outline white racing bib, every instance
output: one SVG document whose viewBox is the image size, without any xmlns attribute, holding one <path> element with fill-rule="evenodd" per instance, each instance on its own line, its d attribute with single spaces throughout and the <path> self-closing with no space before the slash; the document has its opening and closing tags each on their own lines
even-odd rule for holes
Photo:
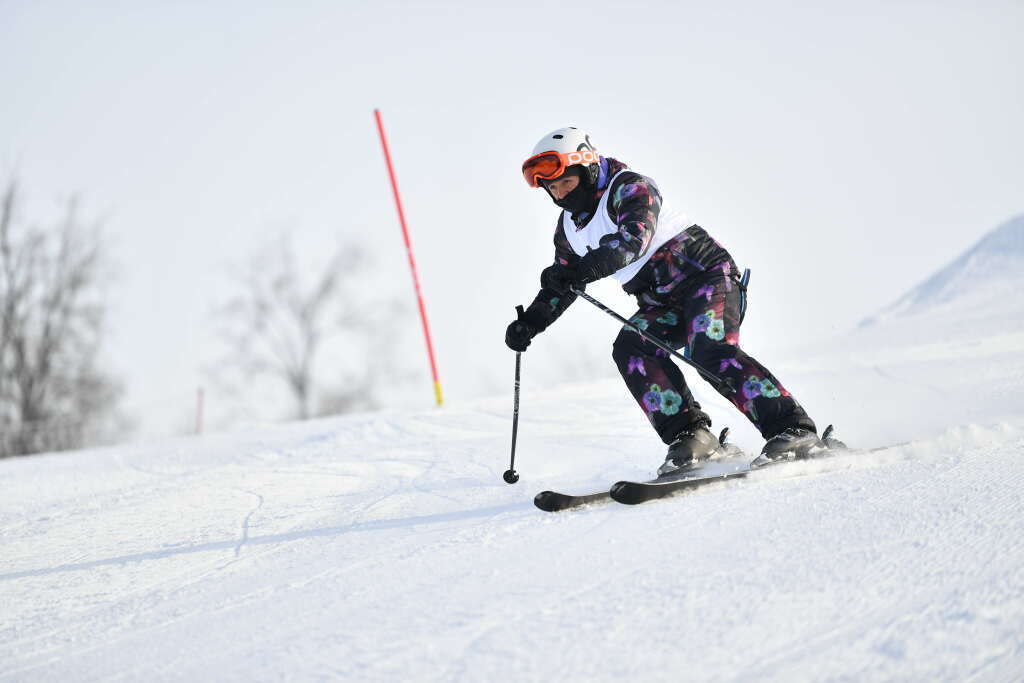
<svg viewBox="0 0 1024 683">
<path fill-rule="evenodd" d="M 619 225 L 612 221 L 608 213 L 608 203 L 612 184 L 619 175 L 630 169 L 624 169 L 615 174 L 609 182 L 609 190 L 604 193 L 593 216 L 587 224 L 578 229 L 573 221 L 569 212 L 563 211 L 561 228 L 576 255 L 584 256 L 588 251 L 599 247 L 601 238 L 619 232 Z M 683 214 L 670 210 L 664 201 L 653 234 L 647 248 L 633 261 L 611 275 L 623 285 L 634 277 L 660 247 L 692 224 Z"/>
</svg>

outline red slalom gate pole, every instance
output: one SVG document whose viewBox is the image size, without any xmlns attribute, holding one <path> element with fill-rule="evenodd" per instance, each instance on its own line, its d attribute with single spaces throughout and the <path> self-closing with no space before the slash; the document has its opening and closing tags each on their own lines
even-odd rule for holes
<svg viewBox="0 0 1024 683">
<path fill-rule="evenodd" d="M 443 402 L 435 355 L 432 342 L 422 293 L 402 203 L 400 197 L 393 165 L 379 108 L 375 109 L 374 114 L 384 154 L 397 209 L 406 249 L 425 338 L 434 387 L 436 403 L 440 407 Z"/>
</svg>

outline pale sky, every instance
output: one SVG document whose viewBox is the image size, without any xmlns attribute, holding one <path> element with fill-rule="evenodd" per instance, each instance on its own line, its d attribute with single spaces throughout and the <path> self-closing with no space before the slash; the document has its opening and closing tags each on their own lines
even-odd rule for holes
<svg viewBox="0 0 1024 683">
<path fill-rule="evenodd" d="M 210 314 L 228 287 L 227 268 L 285 229 L 313 267 L 338 240 L 357 240 L 375 252 L 376 275 L 365 286 L 411 298 L 411 285 L 372 112 L 381 108 L 391 141 L 434 334 L 445 393 L 450 401 L 511 390 L 512 358 L 502 339 L 515 305 L 533 299 L 540 269 L 549 262 L 556 210 L 543 193 L 525 186 L 518 169 L 542 134 L 567 124 L 585 128 L 601 151 L 656 179 L 670 201 L 711 232 L 754 276 L 743 344 L 752 353 L 842 332 L 928 276 L 1001 222 L 1024 211 L 1024 2 L 761 2 L 375 3 L 45 3 L 0 1 L 0 181 L 17 175 L 35 223 L 55 218 L 62 199 L 79 195 L 84 217 L 103 220 L 120 274 L 112 283 L 106 356 L 127 384 L 126 410 L 147 416 L 143 426 L 155 433 L 187 421 L 203 364 L 215 357 Z M 609 351 L 618 326 L 581 301 L 528 351 L 523 384 L 537 388 L 561 380 L 615 375 Z M 428 407 L 433 399 L 416 318 L 403 322 L 406 356 L 421 361 L 422 386 L 403 387 L 394 404 Z M 627 316 L 635 307 L 612 283 L 593 289 Z"/>
</svg>

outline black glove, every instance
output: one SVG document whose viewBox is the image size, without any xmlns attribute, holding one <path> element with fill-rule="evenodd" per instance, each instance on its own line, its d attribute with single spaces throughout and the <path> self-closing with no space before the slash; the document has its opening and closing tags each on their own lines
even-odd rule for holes
<svg viewBox="0 0 1024 683">
<path fill-rule="evenodd" d="M 530 344 L 533 337 L 537 335 L 541 330 L 530 318 L 529 314 L 525 313 L 521 305 L 517 307 L 518 315 L 517 320 L 513 321 L 508 327 L 506 331 L 505 342 L 508 347 L 514 351 L 519 352 L 524 352 Z"/>
<path fill-rule="evenodd" d="M 597 255 L 599 250 L 589 252 L 574 263 L 570 264 L 554 264 L 541 272 L 541 286 L 563 295 L 569 294 L 572 288 L 584 290 L 586 285 L 602 278 L 606 275 Z"/>
<path fill-rule="evenodd" d="M 575 282 L 578 288 L 582 288 L 589 284 L 605 277 L 613 272 L 608 270 L 606 263 L 608 260 L 608 247 L 602 246 L 595 250 L 590 251 L 585 255 L 581 257 L 575 265 Z M 605 262 L 601 262 L 603 258 Z"/>
<path fill-rule="evenodd" d="M 543 270 L 541 274 L 540 281 L 542 287 L 553 291 L 563 296 L 570 293 L 570 287 L 581 287 L 582 283 L 578 282 L 578 273 L 575 265 L 565 265 L 556 263 Z"/>
</svg>

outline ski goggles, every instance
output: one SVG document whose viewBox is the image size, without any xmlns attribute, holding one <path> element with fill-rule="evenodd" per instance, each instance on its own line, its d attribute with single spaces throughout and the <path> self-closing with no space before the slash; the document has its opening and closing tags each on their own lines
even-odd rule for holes
<svg viewBox="0 0 1024 683">
<path fill-rule="evenodd" d="M 567 168 L 572 165 L 598 163 L 600 162 L 599 153 L 595 150 L 580 150 L 566 153 L 550 151 L 535 155 L 524 162 L 522 166 L 523 175 L 527 183 L 532 187 L 539 187 L 540 180 L 549 180 L 557 178 L 564 174 Z"/>
</svg>

